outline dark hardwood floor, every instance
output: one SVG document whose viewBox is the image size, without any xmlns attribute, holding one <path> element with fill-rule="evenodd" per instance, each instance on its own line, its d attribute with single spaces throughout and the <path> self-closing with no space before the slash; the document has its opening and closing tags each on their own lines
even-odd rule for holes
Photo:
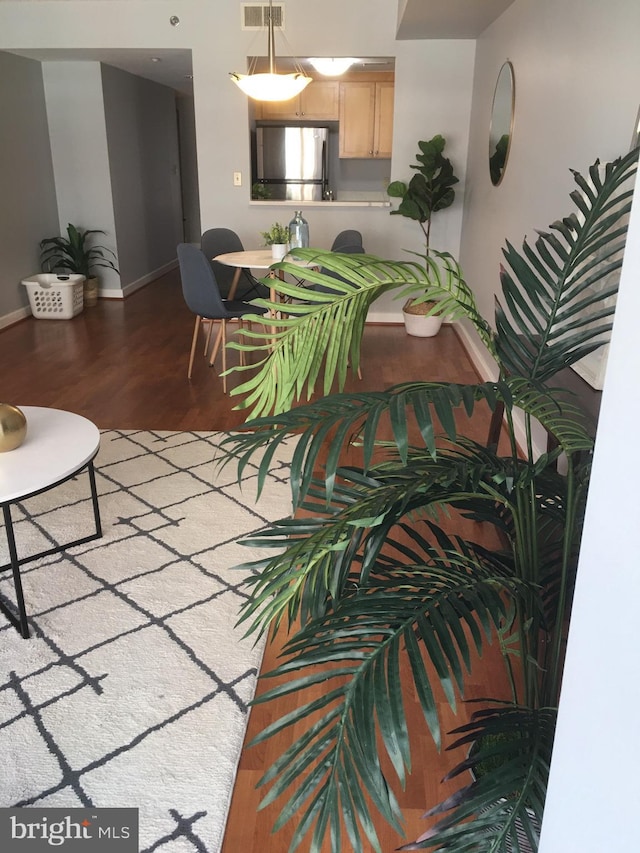
<svg viewBox="0 0 640 853">
<path fill-rule="evenodd" d="M 168 274 L 124 300 L 103 300 L 71 320 L 37 320 L 30 318 L 0 331 L 0 399 L 10 402 L 70 409 L 91 419 L 101 428 L 224 430 L 243 422 L 245 415 L 232 409 L 238 399 L 224 396 L 220 379 L 198 352 L 191 381 L 187 380 L 187 364 L 194 319 L 182 300 L 178 271 Z M 475 381 L 476 375 L 452 328 L 444 327 L 436 339 L 407 338 L 401 326 L 368 326 L 364 338 L 362 364 L 364 379 L 351 378 L 351 388 L 361 390 L 379 389 L 395 383 L 427 377 L 436 380 Z M 231 374 L 229 384 L 231 388 L 238 380 Z"/>
<path fill-rule="evenodd" d="M 178 273 L 172 272 L 123 301 L 102 300 L 70 321 L 28 319 L 0 332 L 0 400 L 16 404 L 48 406 L 72 410 L 93 420 L 102 429 L 227 430 L 243 422 L 243 412 L 234 411 L 235 398 L 223 396 L 221 381 L 202 356 L 202 349 L 197 353 L 192 380 L 187 380 L 187 364 L 194 317 L 183 304 Z M 362 380 L 350 377 L 350 389 L 377 390 L 399 382 L 422 379 L 441 381 L 476 382 L 476 374 L 452 327 L 445 326 L 435 339 L 408 338 L 401 326 L 367 326 L 363 341 Z M 290 731 L 260 747 L 243 750 L 222 853 L 278 853 L 287 849 L 292 830 L 289 824 L 277 835 L 270 834 L 280 803 L 259 812 L 255 783 L 267 766 L 286 748 Z M 407 825 L 405 841 L 414 838 L 426 828 L 420 815 L 443 796 L 440 779 L 453 764 L 452 756 L 435 750 L 409 687 L 406 688 L 414 750 L 414 770 L 400 799 Z M 475 669 L 467 687 L 466 698 L 498 694 L 506 684 L 495 647 Z M 257 705 L 250 714 L 248 740 L 284 709 Z M 392 850 L 404 840 L 378 821 L 383 849 Z M 468 713 L 465 706 L 456 720 L 443 700 L 441 705 L 445 730 L 464 721 Z M 473 435 L 481 441 L 488 434 L 489 414 L 474 417 Z M 268 645 L 263 670 L 272 669 L 280 647 L 279 639 Z"/>
</svg>

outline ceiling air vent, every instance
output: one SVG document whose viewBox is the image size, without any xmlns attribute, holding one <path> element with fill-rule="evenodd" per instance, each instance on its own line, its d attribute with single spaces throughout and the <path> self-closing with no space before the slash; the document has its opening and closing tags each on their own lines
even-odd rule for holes
<svg viewBox="0 0 640 853">
<path fill-rule="evenodd" d="M 267 28 L 269 21 L 269 4 L 241 3 L 242 25 L 242 30 L 255 30 Z M 284 28 L 284 4 L 275 4 L 272 6 L 273 14 L 273 22 L 275 27 Z"/>
</svg>

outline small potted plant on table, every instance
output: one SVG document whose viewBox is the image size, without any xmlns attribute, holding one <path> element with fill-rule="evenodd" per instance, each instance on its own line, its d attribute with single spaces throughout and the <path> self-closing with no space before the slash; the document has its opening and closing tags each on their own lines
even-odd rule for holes
<svg viewBox="0 0 640 853">
<path fill-rule="evenodd" d="M 101 230 L 80 230 L 70 223 L 67 227 L 67 237 L 44 238 L 40 243 L 42 270 L 48 272 L 69 272 L 84 276 L 84 306 L 92 306 L 96 304 L 98 295 L 98 282 L 93 270 L 97 267 L 109 268 L 119 272 L 110 256 L 116 257 L 112 250 L 100 245 L 87 245 L 87 239 L 93 234 L 106 234 Z"/>
<path fill-rule="evenodd" d="M 271 226 L 269 231 L 260 232 L 266 246 L 271 246 L 272 256 L 276 260 L 281 260 L 288 252 L 289 231 L 288 226 L 276 222 Z"/>
</svg>

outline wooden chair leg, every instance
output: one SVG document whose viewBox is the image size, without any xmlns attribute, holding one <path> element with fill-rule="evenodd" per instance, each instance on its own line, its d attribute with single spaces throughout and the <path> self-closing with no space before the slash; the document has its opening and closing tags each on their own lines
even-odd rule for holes
<svg viewBox="0 0 640 853">
<path fill-rule="evenodd" d="M 202 319 L 200 315 L 197 315 L 195 321 L 194 330 L 192 340 L 192 344 L 190 353 L 190 357 L 188 369 L 188 378 L 191 379 L 193 362 L 200 324 Z"/>
<path fill-rule="evenodd" d="M 208 330 L 206 338 L 205 346 L 204 351 L 204 356 L 206 357 L 208 352 L 210 343 L 213 326 L 213 320 L 208 320 Z"/>
<path fill-rule="evenodd" d="M 222 323 L 218 332 L 210 358 L 209 365 L 213 367 L 218 352 L 223 335 L 223 328 Z"/>
<path fill-rule="evenodd" d="M 242 318 L 239 318 L 239 333 L 240 343 L 244 345 L 245 340 L 243 332 L 244 330 L 244 322 Z M 240 366 L 244 366 L 246 362 L 245 359 L 245 354 L 244 350 L 240 350 L 239 359 Z"/>
<path fill-rule="evenodd" d="M 221 321 L 222 341 L 222 369 L 223 391 L 226 395 L 227 392 L 227 384 L 226 371 L 227 367 L 226 348 L 226 320 L 222 319 Z"/>
</svg>

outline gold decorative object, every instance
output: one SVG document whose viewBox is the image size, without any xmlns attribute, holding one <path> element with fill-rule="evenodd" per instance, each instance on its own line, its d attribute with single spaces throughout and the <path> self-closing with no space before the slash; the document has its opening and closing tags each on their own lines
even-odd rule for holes
<svg viewBox="0 0 640 853">
<path fill-rule="evenodd" d="M 9 404 L 4 403 L 0 403 L 0 452 L 5 452 L 13 450 L 22 444 L 26 436 L 27 430 L 27 421 L 25 415 L 19 408 Z"/>
</svg>

